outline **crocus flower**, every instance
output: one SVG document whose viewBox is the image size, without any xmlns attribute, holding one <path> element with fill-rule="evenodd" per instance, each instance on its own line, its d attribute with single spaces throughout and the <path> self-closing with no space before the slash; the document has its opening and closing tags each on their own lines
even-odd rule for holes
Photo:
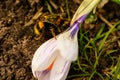
<svg viewBox="0 0 120 80">
<path fill-rule="evenodd" d="M 47 41 L 40 46 L 36 51 L 33 57 L 32 64 L 32 70 L 34 77 L 35 77 L 39 80 L 65 80 L 69 70 L 71 63 L 71 62 L 76 60 L 78 55 L 78 49 L 77 34 L 79 30 L 80 26 L 80 25 L 85 19 L 88 14 L 88 13 L 83 14 L 81 17 L 77 18 L 75 15 L 74 17 L 78 19 L 74 21 L 74 22 L 67 30 L 60 34 L 55 37 L 57 38 L 52 38 Z M 85 0 L 82 2 L 87 1 Z M 86 0 L 88 1 L 90 0 Z M 78 9 L 80 9 L 79 7 Z"/>
</svg>

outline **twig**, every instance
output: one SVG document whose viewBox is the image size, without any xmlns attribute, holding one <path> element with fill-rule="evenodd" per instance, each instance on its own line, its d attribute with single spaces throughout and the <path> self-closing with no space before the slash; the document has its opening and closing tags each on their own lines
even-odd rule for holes
<svg viewBox="0 0 120 80">
<path fill-rule="evenodd" d="M 51 0 L 49 0 L 50 4 L 52 5 L 54 9 L 58 9 L 58 6 Z"/>
<path fill-rule="evenodd" d="M 37 20 L 40 16 L 42 14 L 41 10 L 42 12 L 43 8 L 44 7 L 40 8 L 36 14 L 35 14 L 31 20 L 24 25 L 24 27 L 32 25 L 34 22 L 34 20 Z"/>
<path fill-rule="evenodd" d="M 60 9 L 63 14 L 64 12 L 64 8 L 63 10 L 62 6 L 60 6 Z"/>
<path fill-rule="evenodd" d="M 100 14 L 98 14 L 99 18 L 109 26 L 110 28 L 114 26 L 106 19 Z"/>
</svg>

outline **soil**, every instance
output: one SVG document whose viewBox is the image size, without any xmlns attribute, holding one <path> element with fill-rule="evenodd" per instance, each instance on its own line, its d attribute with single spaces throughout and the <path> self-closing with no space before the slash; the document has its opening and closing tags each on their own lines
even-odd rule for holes
<svg viewBox="0 0 120 80">
<path fill-rule="evenodd" d="M 48 24 L 56 25 L 58 26 L 57 29 L 59 28 L 58 32 L 54 33 L 57 34 L 65 30 L 69 25 L 70 20 L 68 19 L 66 7 L 66 2 L 63 0 L 53 0 L 53 1 L 57 6 L 58 8 L 56 9 L 51 5 L 49 1 L 48 2 L 52 8 L 52 12 L 56 16 L 50 19 L 51 15 L 52 15 L 50 11 L 51 10 L 48 10 L 46 2 L 43 0 L 0 0 L 0 80 L 35 80 L 31 71 L 31 61 L 34 53 L 37 48 L 44 42 L 53 36 L 51 32 L 48 28 L 46 29 L 45 29 L 44 33 L 40 33 L 38 36 L 34 31 L 34 26 L 40 21 L 47 22 L 51 22 Z M 68 0 L 68 3 L 71 17 L 72 19 L 72 17 L 82 0 Z M 42 7 L 43 9 L 41 10 L 42 14 L 40 17 L 39 17 L 29 25 L 27 26 L 25 26 L 33 17 Z M 57 24 L 55 21 L 59 19 L 62 15 L 62 24 L 65 24 L 63 25 Z M 120 12 L 116 11 L 118 10 L 116 8 L 115 15 L 119 17 L 120 17 Z M 48 17 L 46 21 L 45 15 L 46 16 Z M 60 9 L 62 6 L 63 11 Z"/>
</svg>

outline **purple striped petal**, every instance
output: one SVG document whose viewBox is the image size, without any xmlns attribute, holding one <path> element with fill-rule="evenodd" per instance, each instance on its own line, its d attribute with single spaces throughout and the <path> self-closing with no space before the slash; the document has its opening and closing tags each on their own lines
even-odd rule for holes
<svg viewBox="0 0 120 80">
<path fill-rule="evenodd" d="M 42 44 L 37 50 L 34 55 L 32 62 L 32 71 L 35 76 L 35 72 L 37 71 L 41 72 L 48 68 L 48 67 L 55 59 L 57 55 L 57 49 L 56 48 L 57 44 L 55 39 L 53 38 L 49 40 Z"/>
<path fill-rule="evenodd" d="M 48 70 L 43 70 L 45 71 L 40 72 L 42 71 L 35 71 L 34 75 L 36 79 L 37 78 L 39 80 L 50 80 L 50 71 Z"/>
<path fill-rule="evenodd" d="M 76 24 L 72 27 L 75 27 L 70 34 L 70 37 L 73 38 L 74 38 L 74 35 L 78 32 L 80 27 L 80 23 L 76 22 Z"/>
<path fill-rule="evenodd" d="M 77 20 L 77 21 L 73 23 L 73 25 L 69 27 L 67 31 L 68 31 L 72 30 L 70 34 L 70 37 L 73 38 L 74 38 L 74 35 L 79 31 L 80 25 L 85 19 L 87 17 L 87 13 L 86 15 L 84 15 Z"/>
</svg>

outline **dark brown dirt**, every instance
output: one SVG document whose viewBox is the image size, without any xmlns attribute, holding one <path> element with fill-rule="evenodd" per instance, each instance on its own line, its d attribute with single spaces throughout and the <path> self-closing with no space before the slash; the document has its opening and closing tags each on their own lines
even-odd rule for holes
<svg viewBox="0 0 120 80">
<path fill-rule="evenodd" d="M 0 80 L 35 80 L 35 79 L 32 74 L 31 69 L 31 62 L 33 55 L 35 51 L 40 45 L 42 43 L 51 37 L 47 37 L 50 32 L 49 31 L 49 30 L 47 31 L 48 33 L 44 34 L 41 38 L 37 40 L 36 38 L 36 34 L 34 32 L 33 28 L 36 23 L 36 22 L 41 21 L 46 21 L 46 20 L 42 20 L 45 15 L 51 15 L 44 0 L 0 0 Z M 60 32 L 64 31 L 68 26 L 70 20 L 67 19 L 66 4 L 64 0 L 53 0 L 58 7 L 58 9 L 54 9 L 52 6 L 53 12 L 54 14 L 58 16 L 61 14 L 63 14 L 65 15 L 62 15 L 63 19 L 63 24 L 66 22 L 68 22 L 64 25 L 58 25 L 61 31 Z M 81 1 L 82 0 L 68 0 L 68 3 L 71 16 L 74 14 Z M 41 7 L 43 7 L 42 16 L 41 16 L 31 25 L 27 27 L 24 27 L 24 25 L 32 19 L 32 18 L 37 12 Z M 60 7 L 60 6 L 63 8 L 64 12 L 61 12 Z M 117 13 L 115 13 L 118 17 L 120 16 L 116 10 Z M 53 22 L 53 24 L 55 24 L 54 21 L 50 20 L 47 21 Z M 60 18 L 58 17 L 54 18 L 56 19 Z M 113 9 L 112 7 L 111 9 Z"/>
</svg>

